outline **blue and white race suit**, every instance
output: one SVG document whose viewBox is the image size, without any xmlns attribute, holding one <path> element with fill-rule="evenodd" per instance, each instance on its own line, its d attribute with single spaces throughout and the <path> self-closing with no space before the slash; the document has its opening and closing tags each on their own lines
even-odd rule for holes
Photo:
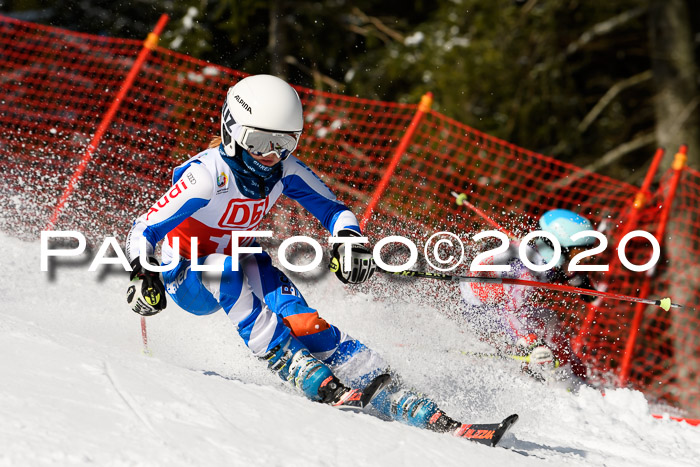
<svg viewBox="0 0 700 467">
<path fill-rule="evenodd" d="M 174 302 L 190 313 L 204 315 L 223 309 L 234 324 L 246 344 L 255 356 L 262 356 L 282 342 L 292 333 L 303 343 L 316 358 L 323 361 L 347 384 L 358 384 L 365 376 L 376 373 L 386 366 L 379 356 L 320 317 L 317 311 L 309 306 L 299 291 L 283 272 L 272 265 L 269 255 L 264 252 L 241 255 L 237 271 L 232 270 L 231 242 L 236 240 L 233 232 L 254 231 L 282 194 L 294 199 L 313 215 L 334 235 L 341 229 L 360 230 L 355 215 L 342 204 L 316 175 L 296 157 L 291 156 L 275 166 L 275 172 L 264 180 L 244 170 L 231 158 L 227 157 L 220 146 L 203 151 L 175 169 L 171 187 L 147 212 L 136 219 L 127 239 L 127 255 L 130 262 L 139 256 L 139 239 L 145 237 L 148 256 L 152 256 L 157 243 L 165 238 L 162 248 L 162 263 L 170 263 L 174 255 L 174 238 L 179 238 L 179 262 L 174 269 L 163 273 L 165 287 Z M 191 239 L 197 237 L 197 264 L 224 270 L 201 272 L 192 269 Z M 255 238 L 238 239 L 240 247 L 257 246 Z"/>
<path fill-rule="evenodd" d="M 127 255 L 130 262 L 139 257 L 141 240 L 145 238 L 146 256 L 152 256 L 158 242 L 165 238 L 162 248 L 162 261 L 169 264 L 174 256 L 175 238 L 179 239 L 178 251 L 180 258 L 173 270 L 163 273 L 164 284 L 173 301 L 191 313 L 204 316 L 223 308 L 255 356 L 263 356 L 284 342 L 299 342 L 328 367 L 346 385 L 361 388 L 376 375 L 389 369 L 379 355 L 321 318 L 316 310 L 309 307 L 299 291 L 283 272 L 273 266 L 270 257 L 265 252 L 251 253 L 240 257 L 237 271 L 232 270 L 232 241 L 238 241 L 240 247 L 257 246 L 254 238 L 236 238 L 235 232 L 254 231 L 282 193 L 297 201 L 320 221 L 334 236 L 342 229 L 360 230 L 356 217 L 343 205 L 308 167 L 292 156 L 272 167 L 254 166 L 255 162 L 244 150 L 242 157 L 228 158 L 220 146 L 200 153 L 175 169 L 171 187 L 147 212 L 136 219 L 127 239 Z M 397 375 L 392 374 L 392 385 L 373 398 L 372 405 L 381 415 L 407 424 L 422 427 L 437 426 L 444 415 L 430 398 L 404 387 Z M 199 265 L 217 267 L 212 271 L 196 271 L 192 263 L 195 259 Z M 196 236 L 198 249 L 195 255 L 190 246 Z M 311 398 L 315 391 L 304 389 Z"/>
</svg>

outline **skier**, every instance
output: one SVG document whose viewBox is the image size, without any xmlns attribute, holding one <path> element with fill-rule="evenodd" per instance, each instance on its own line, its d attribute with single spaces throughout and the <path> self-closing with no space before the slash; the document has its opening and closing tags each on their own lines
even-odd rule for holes
<svg viewBox="0 0 700 467">
<path fill-rule="evenodd" d="M 490 284 L 462 281 L 460 285 L 464 313 L 466 320 L 482 339 L 495 347 L 502 353 L 524 361 L 523 369 L 537 378 L 544 380 L 550 378 L 558 367 L 556 377 L 566 379 L 571 374 L 585 383 L 586 377 L 586 368 L 572 349 L 555 312 L 539 303 L 533 288 L 514 285 Z M 566 282 L 570 285 L 593 290 L 589 277 L 579 272 L 568 272 L 568 264 L 577 253 L 595 242 L 595 237 L 587 236 L 572 241 L 571 236 L 580 232 L 593 229 L 589 220 L 569 210 L 555 209 L 545 213 L 539 220 L 541 230 L 553 234 L 561 246 L 561 256 L 552 269 L 541 273 L 528 269 L 519 257 L 519 245 L 512 242 L 507 251 L 486 260 L 484 264 L 509 265 L 509 270 L 500 273 L 501 277 L 534 281 Z M 553 244 L 543 237 L 537 237 L 534 249 L 529 247 L 525 249 L 529 262 L 539 265 L 550 263 L 554 256 Z M 591 296 L 582 296 L 583 300 L 590 301 Z M 493 277 L 497 274 L 488 272 Z"/>
<path fill-rule="evenodd" d="M 548 276 L 550 282 L 563 283 L 576 287 L 594 290 L 588 274 L 578 271 L 568 271 L 568 264 L 576 255 L 595 243 L 595 237 L 587 236 L 574 240 L 570 238 L 576 234 L 589 230 L 594 230 L 590 220 L 572 211 L 563 209 L 555 209 L 546 212 L 539 220 L 539 224 L 542 230 L 554 235 L 561 247 L 561 256 Z M 535 248 L 546 262 L 551 261 L 554 255 L 554 249 L 552 243 L 544 237 L 538 237 L 535 243 Z M 581 299 L 587 302 L 592 302 L 596 297 L 589 295 L 580 295 Z"/>
<path fill-rule="evenodd" d="M 166 308 L 165 291 L 178 306 L 193 314 L 205 316 L 223 308 L 253 354 L 266 361 L 269 368 L 300 389 L 310 399 L 341 407 L 348 405 L 363 407 L 369 402 L 383 416 L 412 425 L 467 438 L 475 438 L 474 430 L 444 414 L 431 399 L 405 388 L 394 374 L 388 387 L 388 366 L 378 354 L 323 319 L 316 310 L 308 306 L 298 289 L 283 272 L 273 266 L 266 252 L 242 254 L 235 265 L 231 246 L 258 247 L 255 237 L 237 237 L 239 231 L 254 231 L 282 194 L 294 199 L 318 219 L 334 237 L 360 237 L 361 232 L 355 215 L 333 195 L 326 185 L 292 153 L 296 149 L 303 127 L 302 104 L 295 90 L 281 79 L 268 75 L 257 75 L 244 78 L 228 90 L 221 113 L 221 136 L 213 140 L 210 147 L 174 169 L 172 185 L 148 211 L 136 219 L 128 236 L 126 250 L 132 269 L 127 299 L 134 312 L 148 316 Z M 343 283 L 358 284 L 370 279 L 375 269 L 370 248 L 358 243 L 348 248 L 352 261 L 350 271 L 344 268 L 345 244 L 335 244 L 332 251 L 331 268 Z M 164 238 L 160 258 L 164 264 L 172 261 L 177 247 L 179 261 L 174 269 L 160 273 L 147 270 L 139 260 L 142 247 L 152 266 L 160 264 L 153 256 L 157 243 Z M 203 272 L 196 269 L 203 266 L 211 270 Z"/>
</svg>

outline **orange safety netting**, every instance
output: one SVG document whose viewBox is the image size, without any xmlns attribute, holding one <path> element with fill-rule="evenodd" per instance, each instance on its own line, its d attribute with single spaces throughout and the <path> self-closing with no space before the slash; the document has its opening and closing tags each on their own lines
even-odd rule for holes
<svg viewBox="0 0 700 467">
<path fill-rule="evenodd" d="M 518 147 L 479 132 L 434 111 L 427 112 L 416 127 L 384 193 L 375 190 L 419 106 L 368 100 L 298 88 L 305 107 L 305 130 L 297 153 L 358 215 L 364 212 L 374 194 L 379 201 L 365 229 L 373 242 L 386 235 L 407 235 L 421 247 L 431 233 L 443 230 L 454 232 L 467 242 L 474 233 L 490 228 L 476 214 L 455 204 L 452 191 L 468 194 L 468 200 L 509 230 L 521 236 L 536 227 L 538 217 L 549 208 L 568 208 L 590 218 L 609 238 L 609 247 L 597 263 L 611 263 L 611 272 L 594 274 L 594 279 L 616 293 L 638 295 L 646 277 L 617 265 L 613 247 L 621 236 L 639 188 Z M 89 143 L 143 46 L 143 42 L 92 36 L 0 17 L 0 147 L 2 231 L 24 238 L 37 238 L 44 229 Z M 80 230 L 93 242 L 109 234 L 124 239 L 133 219 L 158 198 L 168 184 L 172 167 L 205 148 L 219 130 L 219 112 L 227 89 L 245 75 L 157 47 L 148 56 L 56 222 L 55 230 Z M 696 311 L 644 307 L 639 332 L 635 340 L 628 382 L 654 398 L 699 415 L 700 317 Z M 649 297 L 671 296 L 673 301 L 695 307 L 700 306 L 700 173 L 687 168 L 681 178 L 665 232 L 661 261 L 649 281 Z M 592 311 L 573 295 L 562 301 L 556 307 L 572 338 L 578 338 L 580 351 L 595 378 L 611 381 L 617 376 L 636 306 L 620 301 L 599 301 Z M 279 239 L 291 233 L 324 237 L 319 228 L 296 204 L 285 200 L 267 224 Z M 668 203 L 669 170 L 641 212 L 636 227 L 655 233 L 663 205 Z M 458 294 L 443 283 L 439 287 L 415 287 L 413 296 L 446 310 L 458 308 Z M 652 249 L 644 240 L 629 243 L 626 255 L 637 264 L 646 262 Z M 594 319 L 584 326 L 587 314 Z"/>
</svg>

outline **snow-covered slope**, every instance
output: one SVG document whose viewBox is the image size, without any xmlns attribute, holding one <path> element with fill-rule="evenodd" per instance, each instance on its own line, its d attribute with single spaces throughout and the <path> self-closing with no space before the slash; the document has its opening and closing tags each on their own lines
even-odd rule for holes
<svg viewBox="0 0 700 467">
<path fill-rule="evenodd" d="M 574 395 L 525 380 L 509 362 L 475 359 L 463 356 L 458 350 L 487 350 L 454 322 L 434 311 L 411 303 L 381 303 L 366 295 L 351 295 L 333 278 L 300 285 L 308 301 L 330 321 L 377 349 L 416 388 L 434 397 L 449 414 L 464 421 L 491 422 L 516 412 L 521 420 L 495 449 L 381 420 L 368 415 L 342 412 L 307 400 L 290 389 L 248 353 L 223 312 L 202 318 L 190 315 L 173 305 L 161 314 L 147 319 L 151 357 L 142 353 L 139 317 L 127 310 L 124 295 L 127 278 L 124 272 L 88 273 L 86 263 L 67 265 L 65 260 L 49 274 L 39 271 L 39 245 L 0 235 L 4 250 L 0 283 L 0 465 L 241 465 L 328 466 L 389 465 L 415 466 L 488 465 L 594 465 L 623 466 L 696 465 L 700 455 L 700 428 L 649 417 L 649 408 L 641 393 L 627 390 L 608 391 L 606 398 L 590 388 Z"/>
</svg>

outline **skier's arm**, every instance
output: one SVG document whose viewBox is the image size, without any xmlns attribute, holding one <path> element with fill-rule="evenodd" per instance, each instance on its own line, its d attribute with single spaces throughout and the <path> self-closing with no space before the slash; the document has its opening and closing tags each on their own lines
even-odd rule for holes
<svg viewBox="0 0 700 467">
<path fill-rule="evenodd" d="M 285 167 L 285 173 L 282 179 L 284 187 L 283 193 L 298 202 L 308 211 L 316 217 L 333 236 L 340 237 L 361 237 L 359 224 L 355 216 L 343 203 L 339 202 L 325 184 L 306 166 L 297 159 L 290 159 Z M 342 282 L 355 284 L 364 282 L 372 276 L 376 268 L 370 249 L 366 246 L 358 243 L 353 244 L 351 248 L 351 268 L 346 270 L 344 261 L 346 246 L 340 243 L 333 246 L 330 268 Z"/>
<path fill-rule="evenodd" d="M 210 201 L 214 184 L 208 171 L 199 163 L 195 162 L 177 172 L 172 187 L 144 214 L 136 219 L 128 236 L 126 249 L 132 270 L 127 295 L 127 301 L 133 311 L 144 316 L 150 316 L 166 308 L 167 302 L 165 288 L 159 273 L 147 270 L 141 263 L 140 256 L 141 237 L 145 237 L 148 263 L 157 266 L 158 262 L 153 256 L 156 244 L 169 232 L 185 219 Z"/>
<path fill-rule="evenodd" d="M 349 229 L 360 233 L 359 224 L 355 216 L 344 204 L 340 202 L 330 190 L 313 171 L 296 158 L 291 157 L 286 161 L 284 174 L 282 179 L 283 187 L 283 194 L 298 202 L 309 212 L 316 217 L 331 234 L 336 236 L 341 229 Z"/>
<path fill-rule="evenodd" d="M 146 256 L 152 257 L 158 242 L 169 232 L 199 209 L 207 205 L 212 198 L 215 186 L 209 171 L 199 163 L 195 162 L 186 167 L 168 190 L 147 212 L 136 219 L 127 238 L 126 247 L 126 255 L 130 262 L 138 258 L 140 253 L 141 236 L 146 238 Z"/>
</svg>

